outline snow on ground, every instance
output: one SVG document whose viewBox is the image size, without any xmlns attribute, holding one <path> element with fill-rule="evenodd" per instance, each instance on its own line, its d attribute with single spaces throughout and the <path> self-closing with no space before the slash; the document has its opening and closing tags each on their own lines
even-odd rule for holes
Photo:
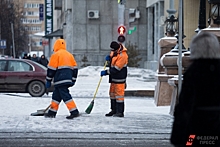
<svg viewBox="0 0 220 147">
<path fill-rule="evenodd" d="M 105 113 L 109 112 L 110 108 L 110 101 L 108 95 L 109 85 L 108 80 L 108 76 L 103 77 L 95 100 L 95 104 L 90 115 L 84 112 L 89 105 L 93 97 L 99 81 L 100 79 L 100 72 L 104 68 L 97 66 L 90 66 L 79 70 L 77 82 L 76 82 L 75 86 L 69 89 L 72 96 L 82 116 L 70 121 L 65 118 L 69 113 L 63 102 L 61 102 L 56 118 L 52 119 L 45 118 L 42 116 L 30 116 L 31 113 L 41 109 L 45 109 L 50 104 L 52 93 L 50 93 L 41 97 L 31 97 L 29 94 L 15 93 L 6 94 L 0 93 L 0 132 L 42 132 L 46 131 L 51 132 L 72 132 L 105 131 L 109 132 L 120 131 L 143 131 L 144 127 L 155 132 L 155 128 L 146 125 L 148 123 L 152 123 L 156 126 L 167 128 L 167 123 L 171 125 L 171 117 L 169 114 L 169 106 L 157 107 L 155 106 L 153 97 L 125 97 L 125 116 L 123 119 L 119 118 L 105 117 Z M 155 76 L 155 72 L 145 69 L 133 68 L 129 68 L 127 82 L 127 90 L 154 89 L 156 84 Z M 110 124 L 122 124 L 117 126 Z M 150 120 L 147 123 L 146 120 Z M 124 124 L 124 127 L 120 126 Z M 125 128 L 126 125 L 129 128 Z"/>
<path fill-rule="evenodd" d="M 92 97 L 94 96 L 94 93 L 98 85 L 100 78 L 100 73 L 103 69 L 103 67 L 99 66 L 90 66 L 79 70 L 78 77 L 77 81 L 75 86 L 71 88 L 71 94 L 75 97 L 83 97 L 87 96 Z M 147 69 L 137 68 L 128 68 L 127 87 L 126 91 L 127 90 L 154 90 L 156 85 L 155 74 L 155 72 L 151 70 Z M 103 76 L 102 79 L 100 86 L 98 90 L 97 97 L 108 97 L 109 84 L 108 81 L 108 76 Z"/>
</svg>

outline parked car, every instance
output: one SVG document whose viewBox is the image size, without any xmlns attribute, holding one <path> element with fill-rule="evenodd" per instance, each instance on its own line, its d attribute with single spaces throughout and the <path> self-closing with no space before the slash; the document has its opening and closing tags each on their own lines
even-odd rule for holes
<svg viewBox="0 0 220 147">
<path fill-rule="evenodd" d="M 45 93 L 54 91 L 53 90 L 53 85 L 50 89 L 46 89 L 45 85 L 46 79 L 47 68 L 40 64 L 33 61 L 26 59 L 22 59 L 6 58 L 4 59 L 0 59 L 0 92 L 6 93 L 28 93 L 33 97 L 40 97 L 44 95 Z"/>
</svg>

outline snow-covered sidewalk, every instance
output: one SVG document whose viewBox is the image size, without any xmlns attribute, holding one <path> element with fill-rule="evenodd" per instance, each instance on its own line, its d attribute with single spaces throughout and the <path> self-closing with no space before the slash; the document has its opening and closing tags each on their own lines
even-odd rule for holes
<svg viewBox="0 0 220 147">
<path fill-rule="evenodd" d="M 30 116 L 30 113 L 37 111 L 35 110 L 46 108 L 50 101 L 50 97 L 40 98 L 25 98 L 10 96 L 1 95 L 1 103 L 0 105 L 1 109 L 0 120 L 1 118 L 0 128 L 0 132 L 147 132 L 145 131 L 154 133 L 157 132 L 165 133 L 169 132 L 168 128 L 170 127 L 172 118 L 169 114 L 169 107 L 155 107 L 153 98 L 126 97 L 125 106 L 125 117 L 123 118 L 107 117 L 103 116 L 109 111 L 109 98 L 98 98 L 95 100 L 95 104 L 91 114 L 86 114 L 85 110 L 92 100 L 89 98 L 76 98 L 74 99 L 81 114 L 81 116 L 72 120 L 68 120 L 65 118 L 69 113 L 63 102 L 60 104 L 60 108 L 56 118 L 52 119 L 41 116 Z M 9 103 L 8 98 L 12 101 Z M 9 107 L 10 104 L 13 107 Z"/>
<path fill-rule="evenodd" d="M 45 109 L 50 103 L 52 94 L 46 95 L 42 97 L 33 98 L 27 94 L 0 94 L 0 132 L 25 132 L 78 132 L 123 132 L 132 133 L 136 132 L 145 133 L 170 133 L 171 128 L 172 118 L 169 114 L 170 107 L 168 106 L 159 107 L 155 106 L 153 97 L 125 97 L 125 118 L 106 117 L 104 116 L 110 109 L 110 101 L 108 97 L 108 87 L 109 89 L 108 77 L 103 77 L 102 81 L 95 100 L 95 104 L 91 113 L 86 115 L 85 111 L 92 99 L 100 77 L 99 72 L 103 69 L 100 67 L 89 67 L 79 71 L 79 76 L 76 85 L 69 89 L 81 114 L 81 116 L 72 120 L 67 120 L 65 117 L 70 114 L 62 101 L 56 118 L 45 118 L 42 116 L 30 116 L 30 114 L 40 109 Z M 128 85 L 128 89 L 154 89 L 156 83 L 151 76 L 154 74 L 144 69 L 133 69 L 129 76 L 127 81 Z"/>
</svg>

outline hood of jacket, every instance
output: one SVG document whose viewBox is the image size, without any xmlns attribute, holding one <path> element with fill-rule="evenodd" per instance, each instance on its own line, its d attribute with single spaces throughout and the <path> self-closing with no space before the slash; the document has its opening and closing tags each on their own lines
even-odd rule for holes
<svg viewBox="0 0 220 147">
<path fill-rule="evenodd" d="M 54 52 L 58 52 L 57 51 L 62 49 L 66 50 L 66 43 L 64 39 L 57 39 L 54 44 L 54 48 L 53 46 Z"/>
</svg>

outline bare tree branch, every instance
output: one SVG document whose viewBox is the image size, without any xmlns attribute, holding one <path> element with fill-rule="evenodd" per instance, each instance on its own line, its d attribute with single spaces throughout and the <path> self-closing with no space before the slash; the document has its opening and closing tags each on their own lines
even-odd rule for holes
<svg viewBox="0 0 220 147">
<path fill-rule="evenodd" d="M 5 56 L 6 55 L 10 55 L 9 56 L 13 55 L 12 48 L 12 36 L 11 23 L 13 23 L 14 33 L 15 51 L 17 56 L 21 55 L 21 53 L 27 51 L 28 49 L 28 33 L 25 29 L 25 25 L 23 24 L 22 23 L 22 18 L 24 18 L 23 11 L 23 5 L 25 4 L 19 3 L 17 2 L 19 1 L 15 1 L 1 0 L 0 3 L 0 27 L 1 31 L 0 35 L 0 39 L 5 39 L 7 42 L 7 47 L 4 51 Z M 3 51 L 1 50 L 0 51 L 1 54 Z"/>
</svg>

